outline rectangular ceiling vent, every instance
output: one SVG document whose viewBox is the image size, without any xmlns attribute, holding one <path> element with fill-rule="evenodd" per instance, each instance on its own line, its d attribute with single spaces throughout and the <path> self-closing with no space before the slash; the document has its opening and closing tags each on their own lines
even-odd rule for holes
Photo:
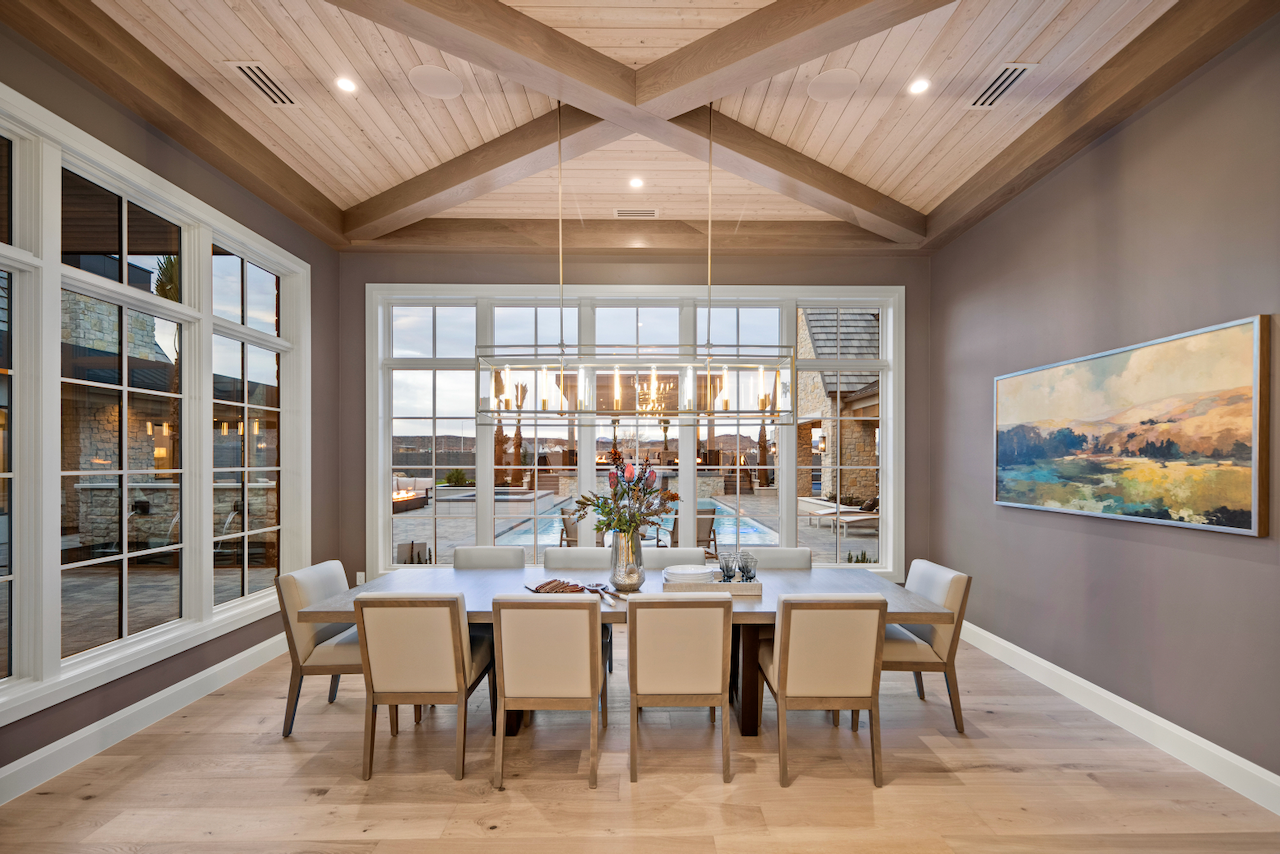
<svg viewBox="0 0 1280 854">
<path fill-rule="evenodd" d="M 1035 67 L 1036 63 L 1006 63 L 997 72 L 995 76 L 967 108 L 977 110 L 992 110 L 1004 96 L 1028 74 L 1030 70 Z"/>
<path fill-rule="evenodd" d="M 241 81 L 258 93 L 273 107 L 294 107 L 299 106 L 283 85 L 273 78 L 263 63 L 249 62 L 229 62 L 227 64 Z"/>
<path fill-rule="evenodd" d="M 656 219 L 659 213 L 658 209 L 614 209 L 615 218 L 622 219 Z"/>
</svg>

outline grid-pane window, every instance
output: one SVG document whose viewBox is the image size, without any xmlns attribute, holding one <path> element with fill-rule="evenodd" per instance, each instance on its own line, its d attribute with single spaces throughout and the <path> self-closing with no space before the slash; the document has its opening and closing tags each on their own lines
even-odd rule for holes
<svg viewBox="0 0 1280 854">
<path fill-rule="evenodd" d="M 182 302 L 181 261 L 181 227 L 65 168 L 62 175 L 62 263 L 176 302 Z"/>
<path fill-rule="evenodd" d="M 577 530 L 570 521 L 566 532 L 565 515 L 579 493 L 577 471 L 580 432 L 574 419 L 541 419 L 534 425 L 528 415 L 533 411 L 555 411 L 568 399 L 576 395 L 577 374 L 563 376 L 551 368 L 545 371 L 506 372 L 494 378 L 494 392 L 506 409 L 494 422 L 494 542 L 498 545 L 518 545 L 525 549 L 527 563 L 540 562 L 543 551 L 549 546 L 565 545 Z M 503 352 L 555 355 L 562 339 L 567 349 L 577 347 L 578 308 L 567 306 L 562 315 L 558 306 L 497 306 L 494 310 L 494 345 L 509 348 Z M 595 536 L 583 527 L 584 535 Z"/>
<path fill-rule="evenodd" d="M 279 571 L 280 487 L 280 403 L 279 354 L 217 334 L 213 338 L 213 453 L 214 605 L 219 605 L 271 587 Z"/>
<path fill-rule="evenodd" d="M 797 313 L 797 461 L 797 525 L 799 544 L 811 547 L 815 561 L 845 563 L 880 563 L 880 372 L 874 367 L 862 367 L 858 363 L 879 360 L 881 351 L 880 314 L 876 310 L 827 307 L 802 307 Z M 824 369 L 806 369 L 806 360 L 820 360 Z"/>
<path fill-rule="evenodd" d="M 280 281 L 278 276 L 245 259 L 215 245 L 212 249 L 213 287 L 213 311 L 215 315 L 274 336 L 279 336 Z"/>
<path fill-rule="evenodd" d="M 714 549 L 730 551 L 780 545 L 780 507 L 777 483 L 777 447 L 779 426 L 762 419 L 711 417 L 701 420 L 697 428 L 697 471 L 699 544 L 711 549 L 706 517 L 713 516 Z M 749 356 L 775 352 L 780 343 L 781 311 L 775 306 L 742 307 L 730 306 L 697 309 L 697 345 L 710 344 L 714 353 L 726 356 Z M 721 369 L 708 378 L 700 371 L 697 392 L 700 402 L 710 399 L 715 404 L 711 409 L 768 409 L 776 396 L 780 378 L 775 371 Z"/>
<path fill-rule="evenodd" d="M 12 364 L 9 317 L 11 313 L 10 275 L 0 269 L 0 679 L 12 674 L 12 627 L 13 577 L 12 545 L 13 529 L 11 517 L 13 502 L 12 448 L 11 434 Z"/>
<path fill-rule="evenodd" d="M 70 291 L 62 291 L 62 387 L 61 404 L 62 653 L 64 657 L 181 618 L 181 568 L 182 402 L 179 324 Z"/>
<path fill-rule="evenodd" d="M 474 358 L 476 319 L 474 306 L 395 306 L 392 311 L 392 352 L 395 357 L 425 360 L 420 368 L 393 370 L 391 378 L 392 427 L 390 495 L 386 499 L 390 506 L 392 526 L 392 561 L 396 564 L 451 563 L 455 547 L 476 544 L 476 461 L 475 372 L 454 360 Z"/>
</svg>

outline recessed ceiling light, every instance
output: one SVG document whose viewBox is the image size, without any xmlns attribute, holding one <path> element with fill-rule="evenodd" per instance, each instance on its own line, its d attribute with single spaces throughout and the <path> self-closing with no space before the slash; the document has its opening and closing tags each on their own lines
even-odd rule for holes
<svg viewBox="0 0 1280 854">
<path fill-rule="evenodd" d="M 342 77 L 335 80 L 335 85 L 340 89 L 348 93 L 356 91 L 356 85 L 352 80 Z"/>
<path fill-rule="evenodd" d="M 419 65 L 410 70 L 408 75 L 411 83 L 418 91 L 427 96 L 438 99 L 450 99 L 458 97 L 463 92 L 463 83 L 457 75 L 445 68 L 431 65 Z"/>
<path fill-rule="evenodd" d="M 925 79 L 918 79 L 909 86 L 909 91 L 913 94 L 920 94 L 926 91 L 929 87 L 929 81 Z"/>
<path fill-rule="evenodd" d="M 834 68 L 817 75 L 810 83 L 807 90 L 810 99 L 821 102 L 830 102 L 847 100 L 854 94 L 861 82 L 860 76 L 852 70 L 847 68 Z"/>
<path fill-rule="evenodd" d="M 630 186 L 634 188 L 638 188 L 643 187 L 644 183 L 642 179 L 637 177 L 630 180 Z"/>
</svg>

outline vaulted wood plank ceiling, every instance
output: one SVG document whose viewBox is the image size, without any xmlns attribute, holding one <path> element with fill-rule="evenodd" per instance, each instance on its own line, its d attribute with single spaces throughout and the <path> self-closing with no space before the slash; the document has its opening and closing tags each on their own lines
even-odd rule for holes
<svg viewBox="0 0 1280 854">
<path fill-rule="evenodd" d="M 373 248 L 545 248 L 547 232 L 533 223 L 556 216 L 554 100 L 565 99 L 564 213 L 577 221 L 575 248 L 624 246 L 681 249 L 697 245 L 707 217 L 705 157 L 709 125 L 716 141 L 712 219 L 737 225 L 740 251 L 812 247 L 819 232 L 834 247 L 871 253 L 930 251 L 963 230 L 1273 14 L 1280 0 L 721 0 L 476 0 L 463 4 L 433 0 L 7 0 L 0 17 L 333 244 Z M 423 95 L 409 82 L 408 70 L 423 64 L 448 68 L 462 81 L 462 96 L 444 101 Z M 861 80 L 851 95 L 826 104 L 808 97 L 808 85 L 821 71 L 850 68 Z M 258 63 L 295 103 L 272 106 L 235 63 Z M 973 101 L 1010 62 L 1020 77 L 992 109 L 973 109 Z M 616 208 L 654 208 L 670 226 L 614 220 Z M 356 83 L 354 94 L 337 89 L 339 76 Z M 804 239 L 788 221 L 818 229 Z"/>
</svg>

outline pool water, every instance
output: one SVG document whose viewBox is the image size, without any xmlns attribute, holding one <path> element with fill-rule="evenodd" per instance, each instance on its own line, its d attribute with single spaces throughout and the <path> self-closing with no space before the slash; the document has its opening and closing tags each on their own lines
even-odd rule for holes
<svg viewBox="0 0 1280 854">
<path fill-rule="evenodd" d="M 717 516 L 715 524 L 716 542 L 723 547 L 744 546 L 779 546 L 779 534 L 762 523 L 748 516 L 734 517 L 726 506 L 710 498 L 700 498 L 697 505 L 700 510 L 717 509 Z M 495 539 L 495 544 L 502 545 L 534 546 L 536 528 L 537 542 L 540 547 L 557 546 L 560 540 L 561 520 L 558 516 L 539 517 L 536 521 L 527 519 L 516 522 L 513 527 L 498 534 Z M 669 530 L 672 523 L 665 519 L 663 527 Z"/>
</svg>

